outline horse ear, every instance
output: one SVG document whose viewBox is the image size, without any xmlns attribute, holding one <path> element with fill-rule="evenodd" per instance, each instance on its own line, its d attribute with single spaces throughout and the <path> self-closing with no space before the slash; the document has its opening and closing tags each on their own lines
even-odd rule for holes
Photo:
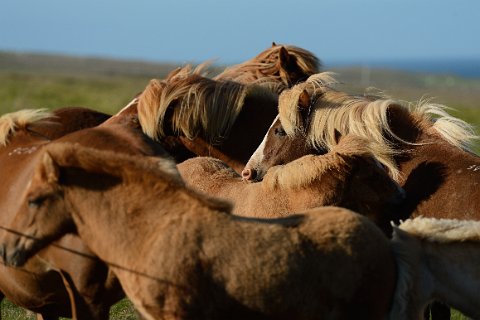
<svg viewBox="0 0 480 320">
<path fill-rule="evenodd" d="M 277 45 L 273 40 L 272 45 L 272 47 L 278 46 Z"/>
<path fill-rule="evenodd" d="M 35 177 L 41 181 L 51 184 L 57 183 L 59 179 L 59 167 L 57 163 L 56 164 L 51 155 L 47 152 L 45 152 L 42 157 L 41 162 L 37 169 L 35 173 Z"/>
<path fill-rule="evenodd" d="M 305 90 L 303 90 L 300 94 L 298 100 L 298 108 L 301 110 L 308 110 L 308 109 L 310 106 L 310 97 L 309 93 Z"/>
<path fill-rule="evenodd" d="M 279 65 L 283 67 L 285 69 L 287 69 L 287 66 L 291 63 L 291 59 L 290 55 L 287 50 L 283 45 L 279 50 L 279 58 L 278 56 L 279 61 Z"/>
</svg>

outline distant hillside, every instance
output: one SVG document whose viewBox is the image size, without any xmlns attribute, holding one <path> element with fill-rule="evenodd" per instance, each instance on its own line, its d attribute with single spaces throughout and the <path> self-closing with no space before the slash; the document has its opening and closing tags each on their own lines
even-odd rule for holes
<svg viewBox="0 0 480 320">
<path fill-rule="evenodd" d="M 25 72 L 66 74 L 75 75 L 89 75 L 93 74 L 100 75 L 114 75 L 156 77 L 164 75 L 179 65 L 167 63 L 154 63 L 138 61 L 117 60 L 91 57 L 79 57 L 59 55 L 24 53 L 4 52 L 0 51 L 0 71 L 15 72 Z"/>
<path fill-rule="evenodd" d="M 345 84 L 339 88 L 358 93 L 363 93 L 367 87 L 374 87 L 398 99 L 410 100 L 417 100 L 426 97 L 433 97 L 435 102 L 457 107 L 475 108 L 480 106 L 480 78 L 469 78 L 456 75 L 401 71 L 387 68 L 379 67 L 352 66 L 348 67 L 337 66 L 324 69 L 338 73 L 337 78 Z M 43 74 L 52 75 L 56 77 L 61 75 L 69 77 L 83 77 L 86 83 L 89 76 L 101 77 L 106 86 L 110 77 L 122 77 L 127 78 L 131 81 L 136 78 L 140 90 L 150 78 L 161 78 L 178 65 L 171 63 L 159 63 L 140 61 L 117 60 L 101 58 L 10 52 L 0 52 L 0 74 L 29 74 L 39 78 Z M 219 72 L 225 66 L 217 66 L 212 69 L 212 74 Z M 137 93 L 132 91 L 131 95 Z M 419 64 L 418 69 L 422 69 Z"/>
<path fill-rule="evenodd" d="M 371 68 L 380 69 L 385 68 L 405 71 L 410 72 L 418 72 L 434 74 L 447 74 L 470 78 L 480 78 L 480 58 L 461 58 L 459 59 L 417 59 L 395 60 L 374 61 L 358 63 L 344 62 L 333 62 L 328 65 L 332 66 L 361 65 L 370 67 Z"/>
</svg>

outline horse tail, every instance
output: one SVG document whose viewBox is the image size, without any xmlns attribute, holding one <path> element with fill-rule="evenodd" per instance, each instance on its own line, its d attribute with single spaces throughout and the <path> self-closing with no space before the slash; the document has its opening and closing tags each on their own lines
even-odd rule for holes
<svg viewBox="0 0 480 320">
<path fill-rule="evenodd" d="M 53 117 L 54 115 L 46 109 L 26 109 L 14 112 L 5 114 L 0 117 L 0 146 L 6 146 L 8 143 L 10 137 L 15 134 L 17 130 L 27 129 L 28 125 L 45 119 Z"/>
</svg>

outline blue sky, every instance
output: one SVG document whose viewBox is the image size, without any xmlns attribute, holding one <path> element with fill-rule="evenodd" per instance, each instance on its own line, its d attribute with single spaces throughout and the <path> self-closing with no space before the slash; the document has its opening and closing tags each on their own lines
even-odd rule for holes
<svg viewBox="0 0 480 320">
<path fill-rule="evenodd" d="M 236 63 L 248 59 L 269 46 L 272 42 L 292 44 L 311 50 L 325 62 L 388 60 L 421 58 L 434 59 L 480 59 L 480 1 L 476 0 L 376 0 L 297 0 L 293 1 L 271 0 L 239 0 L 235 1 L 205 0 L 177 0 L 169 1 L 139 0 L 127 2 L 108 0 L 2 0 L 0 12 L 0 50 L 33 51 L 158 61 L 187 62 L 199 62 L 209 59 L 216 59 L 220 63 Z"/>
</svg>

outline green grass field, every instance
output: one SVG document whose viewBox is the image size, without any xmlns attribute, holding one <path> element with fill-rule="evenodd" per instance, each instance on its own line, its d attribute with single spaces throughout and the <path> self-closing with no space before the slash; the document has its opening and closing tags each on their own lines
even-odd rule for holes
<svg viewBox="0 0 480 320">
<path fill-rule="evenodd" d="M 112 114 L 118 111 L 146 86 L 149 80 L 154 77 L 161 78 L 175 66 L 171 64 L 159 65 L 112 62 L 105 60 L 94 60 L 88 61 L 62 57 L 53 58 L 49 56 L 18 57 L 0 52 L 0 115 L 6 113 L 26 108 L 43 108 L 54 109 L 66 106 L 83 106 Z M 339 69 L 340 78 L 350 90 L 361 92 L 362 84 L 384 89 L 389 95 L 401 99 L 416 100 L 425 95 L 436 97 L 435 102 L 446 104 L 456 109 L 452 114 L 469 122 L 478 128 L 480 127 L 480 105 L 476 103 L 480 98 L 480 79 L 471 80 L 454 77 L 411 74 L 389 71 L 369 71 L 367 82 L 360 69 Z M 110 318 L 119 320 L 139 319 L 128 300 L 124 299 L 112 308 Z M 1 312 L 2 319 L 35 319 L 33 314 L 17 307 L 4 299 Z M 452 319 L 467 319 L 455 310 Z M 477 154 L 480 150 L 477 145 Z"/>
</svg>

